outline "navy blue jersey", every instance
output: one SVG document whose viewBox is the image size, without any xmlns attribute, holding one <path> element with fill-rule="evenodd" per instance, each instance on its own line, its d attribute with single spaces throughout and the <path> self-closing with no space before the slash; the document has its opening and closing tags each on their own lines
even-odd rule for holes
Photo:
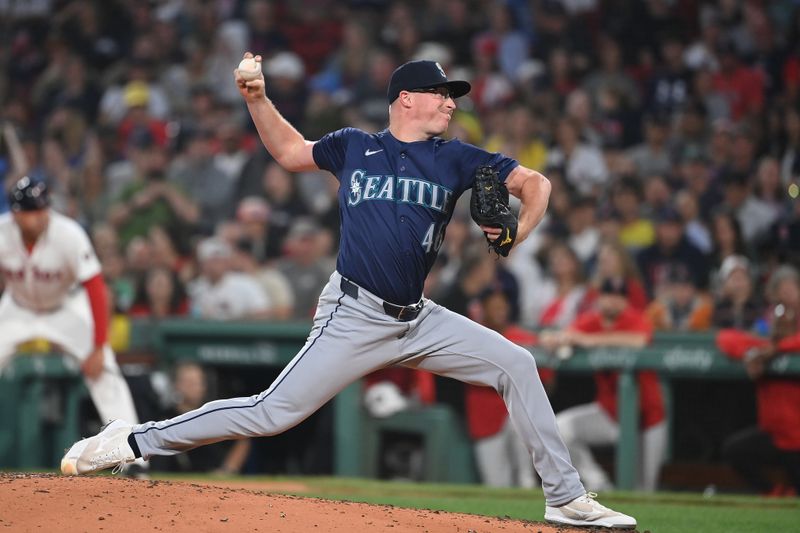
<svg viewBox="0 0 800 533">
<path fill-rule="evenodd" d="M 409 143 L 398 141 L 387 129 L 374 135 L 354 128 L 345 128 L 326 135 L 313 146 L 313 156 L 317 166 L 333 173 L 340 181 L 338 196 L 341 216 L 341 239 L 336 268 L 342 275 L 387 301 L 401 305 L 416 303 L 422 295 L 423 283 L 436 258 L 457 200 L 466 189 L 471 188 L 476 168 L 482 165 L 490 165 L 496 169 L 503 181 L 518 164 L 515 160 L 456 140 L 445 141 L 439 138 Z"/>
</svg>

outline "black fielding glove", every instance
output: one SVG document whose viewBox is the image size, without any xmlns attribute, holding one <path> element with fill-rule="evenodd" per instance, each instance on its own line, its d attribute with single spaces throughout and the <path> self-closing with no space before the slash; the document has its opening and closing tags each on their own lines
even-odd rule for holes
<svg viewBox="0 0 800 533">
<path fill-rule="evenodd" d="M 509 207 L 509 193 L 504 184 L 500 183 L 497 171 L 489 166 L 480 166 L 476 171 L 470 204 L 471 216 L 478 225 L 496 227 L 502 230 L 500 236 L 492 242 L 487 235 L 487 240 L 491 249 L 498 254 L 504 257 L 508 255 L 516 239 L 518 224 L 517 218 L 511 211 Z"/>
</svg>

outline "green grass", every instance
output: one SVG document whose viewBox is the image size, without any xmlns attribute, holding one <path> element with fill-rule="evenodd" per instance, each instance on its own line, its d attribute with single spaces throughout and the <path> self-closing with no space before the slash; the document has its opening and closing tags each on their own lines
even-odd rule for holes
<svg viewBox="0 0 800 533">
<path fill-rule="evenodd" d="M 599 501 L 613 508 L 637 517 L 640 532 L 665 533 L 755 533 L 800 531 L 800 499 L 769 499 L 741 496 L 715 496 L 708 498 L 692 493 L 659 493 L 652 495 L 621 492 L 603 494 Z M 419 508 L 493 516 L 502 516 L 537 521 L 543 521 L 544 501 L 541 491 L 510 489 L 495 489 L 470 485 L 418 484 L 355 479 L 334 478 L 243 477 L 234 479 L 251 482 L 291 482 L 303 484 L 308 489 L 303 491 L 286 491 L 287 494 L 380 504 L 387 504 L 411 508 Z M 165 479 L 188 480 L 213 483 L 212 478 L 184 477 L 173 476 Z"/>
</svg>

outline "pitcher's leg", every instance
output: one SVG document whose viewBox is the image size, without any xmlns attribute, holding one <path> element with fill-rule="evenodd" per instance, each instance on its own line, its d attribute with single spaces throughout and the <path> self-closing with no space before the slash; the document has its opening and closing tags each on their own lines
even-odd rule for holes
<svg viewBox="0 0 800 533">
<path fill-rule="evenodd" d="M 399 327 L 378 328 L 368 322 L 340 291 L 336 296 L 329 295 L 321 300 L 314 326 L 305 345 L 267 390 L 254 396 L 213 401 L 195 410 L 166 421 L 150 422 L 133 427 L 133 435 L 143 456 L 172 455 L 206 444 L 239 437 L 265 436 L 278 434 L 298 424 L 354 380 L 385 364 L 398 352 L 397 337 L 400 331 Z"/>
<path fill-rule="evenodd" d="M 586 493 L 577 472 L 571 464 L 567 449 L 559 435 L 551 405 L 539 378 L 534 358 L 528 351 L 512 343 L 497 333 L 431 302 L 419 321 L 407 335 L 403 350 L 410 355 L 403 365 L 422 369 L 469 383 L 493 387 L 501 394 L 507 406 L 512 423 L 533 456 L 536 468 L 541 478 L 548 505 L 562 505 Z"/>
<path fill-rule="evenodd" d="M 611 489 L 612 485 L 606 473 L 596 460 L 590 449 L 591 445 L 600 445 L 611 444 L 615 442 L 619 433 L 617 425 L 605 412 L 598 403 L 594 402 L 569 408 L 557 414 L 556 419 L 560 433 L 569 451 L 572 462 L 588 490 L 597 491 L 603 491 Z"/>
</svg>

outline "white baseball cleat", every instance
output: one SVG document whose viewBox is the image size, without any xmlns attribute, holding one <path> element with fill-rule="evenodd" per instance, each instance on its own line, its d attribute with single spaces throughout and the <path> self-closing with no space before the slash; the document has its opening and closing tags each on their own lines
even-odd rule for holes
<svg viewBox="0 0 800 533">
<path fill-rule="evenodd" d="M 123 466 L 136 460 L 134 453 L 127 441 L 127 437 L 131 432 L 132 425 L 122 420 L 114 420 L 103 428 L 97 435 L 76 442 L 66 453 L 61 462 L 61 472 L 65 475 L 76 475 L 94 472 L 114 467 L 115 473 L 123 468 Z"/>
<path fill-rule="evenodd" d="M 589 492 L 584 495 L 573 500 L 565 505 L 557 507 L 546 506 L 545 519 L 547 521 L 565 525 L 603 527 L 632 529 L 636 527 L 637 523 L 633 517 L 614 511 L 602 505 L 595 500 L 597 493 Z"/>
</svg>

